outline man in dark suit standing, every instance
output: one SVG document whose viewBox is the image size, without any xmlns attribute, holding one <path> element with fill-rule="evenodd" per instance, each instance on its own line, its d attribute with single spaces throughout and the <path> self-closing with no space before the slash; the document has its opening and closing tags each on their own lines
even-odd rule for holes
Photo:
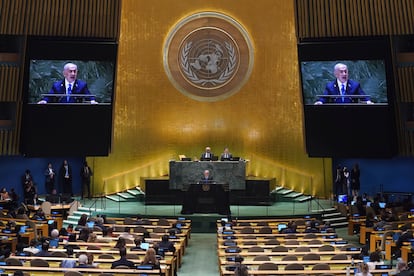
<svg viewBox="0 0 414 276">
<path fill-rule="evenodd" d="M 208 170 L 204 170 L 203 172 L 203 176 L 201 177 L 200 184 L 202 184 L 211 183 L 213 179 L 214 178 L 210 175 L 210 171 Z"/>
<path fill-rule="evenodd" d="M 87 189 L 87 193 L 89 200 L 91 197 L 90 185 L 91 183 L 91 177 L 93 174 L 92 170 L 91 169 L 88 165 L 87 161 L 85 161 L 83 167 L 82 167 L 80 172 L 82 183 L 82 200 L 83 198 L 83 193 L 85 188 Z"/>
<path fill-rule="evenodd" d="M 53 168 L 51 163 L 48 163 L 48 167 L 46 169 L 44 173 L 45 177 L 45 183 L 46 193 L 48 194 L 52 194 L 52 192 L 55 188 L 55 177 L 56 173 L 54 169 Z"/>
<path fill-rule="evenodd" d="M 207 146 L 205 149 L 205 152 L 201 154 L 200 160 L 203 161 L 209 161 L 213 159 L 214 155 L 211 151 L 211 148 Z"/>
<path fill-rule="evenodd" d="M 366 94 L 361 87 L 360 83 L 356 81 L 349 79 L 348 70 L 347 65 L 341 63 L 337 63 L 334 67 L 334 74 L 336 78 L 334 81 L 328 83 L 325 88 L 323 95 L 327 96 L 327 97 L 322 97 L 314 104 L 333 103 L 358 103 L 362 101 L 368 104 L 372 104 L 368 96 L 364 97 L 351 97 L 354 96 L 362 96 Z M 338 97 L 328 97 L 328 96 L 333 95 L 338 95 Z"/>
<path fill-rule="evenodd" d="M 60 185 L 62 188 L 62 194 L 64 194 L 73 195 L 72 186 L 72 169 L 70 165 L 68 164 L 67 160 L 64 160 L 61 167 L 59 171 L 59 179 Z"/>
<path fill-rule="evenodd" d="M 81 80 L 77 80 L 77 76 L 78 70 L 77 65 L 73 63 L 65 63 L 63 71 L 64 79 L 56 82 L 53 84 L 49 94 L 58 94 L 62 96 L 46 96 L 38 102 L 38 104 L 55 103 L 76 103 L 89 102 L 92 104 L 97 104 L 93 96 L 75 96 L 78 95 L 91 95 L 86 82 Z"/>
</svg>

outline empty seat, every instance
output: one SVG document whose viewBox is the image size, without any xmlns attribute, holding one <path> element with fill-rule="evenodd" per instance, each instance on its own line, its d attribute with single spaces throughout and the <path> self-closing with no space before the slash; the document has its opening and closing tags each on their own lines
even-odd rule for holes
<svg viewBox="0 0 414 276">
<path fill-rule="evenodd" d="M 315 245 L 322 244 L 322 241 L 318 239 L 315 239 L 311 240 L 307 243 L 310 245 Z"/>
<path fill-rule="evenodd" d="M 304 255 L 302 258 L 302 260 L 320 260 L 320 255 L 319 255 L 315 253 L 311 253 Z"/>
<path fill-rule="evenodd" d="M 124 224 L 127 225 L 133 225 L 137 223 L 137 220 L 134 218 L 126 217 L 124 220 Z"/>
<path fill-rule="evenodd" d="M 257 224 L 257 226 L 268 226 L 269 225 L 267 221 L 259 221 Z"/>
<path fill-rule="evenodd" d="M 49 265 L 48 261 L 47 261 L 43 259 L 32 259 L 30 262 L 30 266 L 35 267 L 49 267 Z"/>
<path fill-rule="evenodd" d="M 285 234 L 287 235 L 283 238 L 288 239 L 297 239 L 297 235 L 295 234 Z"/>
<path fill-rule="evenodd" d="M 157 223 L 157 225 L 162 226 L 170 226 L 170 222 L 166 219 L 164 218 L 160 218 Z"/>
<path fill-rule="evenodd" d="M 267 226 L 260 228 L 259 231 L 260 234 L 272 234 L 272 228 L 271 228 Z"/>
<path fill-rule="evenodd" d="M 328 252 L 326 251 L 332 252 L 330 251 L 335 251 L 335 247 L 331 245 L 325 244 L 318 248 L 318 251 L 323 252 Z"/>
<path fill-rule="evenodd" d="M 284 246 L 276 246 L 272 248 L 272 252 L 288 252 L 288 248 Z"/>
<path fill-rule="evenodd" d="M 289 264 L 285 266 L 285 270 L 304 270 L 304 266 L 302 264 L 296 263 L 291 263 L 293 264 Z"/>
<path fill-rule="evenodd" d="M 251 226 L 250 222 L 240 222 L 239 221 L 238 226 Z"/>
<path fill-rule="evenodd" d="M 51 254 L 51 256 L 56 257 L 61 257 L 68 258 L 68 254 L 66 252 L 58 251 L 52 251 Z"/>
<path fill-rule="evenodd" d="M 255 256 L 253 260 L 254 261 L 269 261 L 271 260 L 269 256 L 263 255 L 258 255 L 260 256 Z"/>
<path fill-rule="evenodd" d="M 257 241 L 253 241 L 249 240 L 248 241 L 244 241 L 243 244 L 246 245 L 257 245 Z"/>
<path fill-rule="evenodd" d="M 243 234 L 254 234 L 254 229 L 251 227 L 243 227 L 240 232 Z"/>
<path fill-rule="evenodd" d="M 298 259 L 296 255 L 287 255 L 281 258 L 283 259 L 280 260 L 285 261 L 297 261 Z"/>
<path fill-rule="evenodd" d="M 263 243 L 266 245 L 280 245 L 280 241 L 276 239 L 270 239 L 268 240 L 267 240 Z"/>
<path fill-rule="evenodd" d="M 319 263 L 321 264 L 315 264 L 312 268 L 312 270 L 330 270 L 330 266 L 329 265 L 324 263 Z"/>
<path fill-rule="evenodd" d="M 15 258 L 10 258 L 10 257 L 5 260 L 6 261 L 6 265 L 9 266 L 20 266 L 24 265 L 20 262 L 21 261 Z"/>
<path fill-rule="evenodd" d="M 311 252 L 311 248 L 309 247 L 297 247 L 295 250 L 295 252 Z"/>
<path fill-rule="evenodd" d="M 347 260 L 348 258 L 346 254 L 336 254 L 330 258 L 332 259 L 330 260 Z"/>
<path fill-rule="evenodd" d="M 99 246 L 95 245 L 88 245 L 87 248 L 87 250 L 100 250 L 101 248 Z"/>
<path fill-rule="evenodd" d="M 303 238 L 306 239 L 316 239 L 317 237 L 317 235 L 313 233 L 309 233 L 305 234 Z"/>
<path fill-rule="evenodd" d="M 102 254 L 98 255 L 98 259 L 115 259 L 115 257 L 113 255 L 104 253 L 105 254 Z"/>
<path fill-rule="evenodd" d="M 64 276 L 82 276 L 83 274 L 77 271 L 66 271 L 64 274 Z"/>
<path fill-rule="evenodd" d="M 154 233 L 166 233 L 166 229 L 161 227 L 155 227 L 153 230 Z"/>
<path fill-rule="evenodd" d="M 259 246 L 252 246 L 254 247 L 250 247 L 248 250 L 248 252 L 263 252 L 265 251 L 264 248 L 263 248 Z"/>
<path fill-rule="evenodd" d="M 258 270 L 278 270 L 278 265 L 274 263 L 270 262 L 265 262 L 267 263 L 263 263 L 259 265 Z"/>
<path fill-rule="evenodd" d="M 299 245 L 300 244 L 298 240 L 292 240 L 294 239 L 290 240 L 286 240 L 285 244 L 288 245 Z"/>
<path fill-rule="evenodd" d="M 127 253 L 126 256 L 127 259 L 132 260 L 138 260 L 139 258 L 140 257 L 136 254 L 131 253 Z"/>
</svg>

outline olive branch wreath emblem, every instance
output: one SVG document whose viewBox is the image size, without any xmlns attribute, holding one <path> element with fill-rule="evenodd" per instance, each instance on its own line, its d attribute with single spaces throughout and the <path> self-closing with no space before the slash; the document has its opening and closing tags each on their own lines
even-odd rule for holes
<svg viewBox="0 0 414 276">
<path fill-rule="evenodd" d="M 188 56 L 192 46 L 192 41 L 186 43 L 182 49 L 180 57 L 181 62 L 181 66 L 186 77 L 192 82 L 196 84 L 200 84 L 204 87 L 207 83 L 215 86 L 222 84 L 226 82 L 230 79 L 233 74 L 237 64 L 236 60 L 236 56 L 234 47 L 229 43 L 225 41 L 225 48 L 228 50 L 229 60 L 226 68 L 217 79 L 200 79 L 191 68 L 191 66 L 189 63 Z"/>
</svg>

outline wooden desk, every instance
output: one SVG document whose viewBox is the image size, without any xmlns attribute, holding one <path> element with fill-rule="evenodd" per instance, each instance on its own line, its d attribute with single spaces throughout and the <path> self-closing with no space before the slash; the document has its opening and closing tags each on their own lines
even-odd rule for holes
<svg viewBox="0 0 414 276">
<path fill-rule="evenodd" d="M 347 274 L 345 269 L 335 270 L 312 270 L 308 268 L 304 269 L 306 270 L 249 270 L 249 275 L 296 275 L 300 274 L 300 275 L 304 274 L 309 275 L 328 274 L 341 275 L 345 275 Z M 393 271 L 394 270 L 390 269 L 388 270 L 374 270 L 369 272 L 375 276 L 380 275 L 383 273 L 389 273 Z M 234 271 L 227 271 L 224 266 L 220 267 L 220 273 L 222 276 L 227 275 L 234 275 Z M 353 274 L 352 270 L 351 273 Z"/>
<path fill-rule="evenodd" d="M 53 272 L 62 273 L 57 275 L 63 275 L 65 271 L 75 271 L 79 272 L 97 274 L 104 273 L 129 274 L 133 274 L 137 275 L 141 274 L 160 275 L 162 274 L 160 269 L 149 270 L 127 269 L 121 269 L 99 268 L 71 268 L 49 267 L 42 267 L 20 266 L 0 266 L 3 269 L 7 272 L 13 273 L 14 271 L 19 270 L 34 272 L 40 272 L 44 273 Z"/>
</svg>

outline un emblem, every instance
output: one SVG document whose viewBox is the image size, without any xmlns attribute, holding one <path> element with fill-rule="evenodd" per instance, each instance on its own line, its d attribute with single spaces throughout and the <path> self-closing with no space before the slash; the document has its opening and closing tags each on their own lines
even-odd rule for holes
<svg viewBox="0 0 414 276">
<path fill-rule="evenodd" d="M 250 75 L 254 57 L 250 38 L 245 30 L 237 21 L 223 14 L 211 12 L 204 12 L 192 15 L 180 21 L 169 33 L 164 46 L 164 68 L 170 80 L 179 91 L 191 98 L 200 101 L 216 101 L 224 99 L 238 92 Z"/>
</svg>

